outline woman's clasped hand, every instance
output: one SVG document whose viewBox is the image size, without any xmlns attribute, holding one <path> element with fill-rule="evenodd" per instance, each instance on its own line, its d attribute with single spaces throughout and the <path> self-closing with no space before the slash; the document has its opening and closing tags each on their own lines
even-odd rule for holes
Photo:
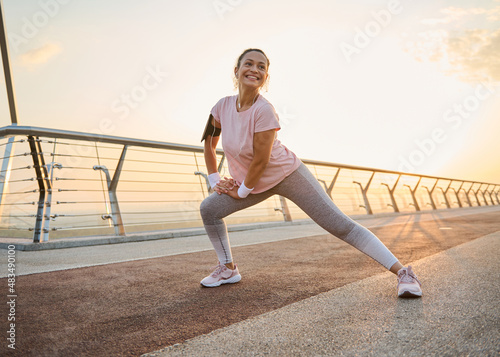
<svg viewBox="0 0 500 357">
<path fill-rule="evenodd" d="M 229 177 L 224 177 L 224 178 L 220 180 L 214 188 L 214 191 L 218 193 L 219 195 L 223 193 L 227 194 L 232 197 L 235 198 L 239 199 L 239 197 L 237 193 L 237 190 L 239 187 L 238 183 L 233 178 Z"/>
</svg>

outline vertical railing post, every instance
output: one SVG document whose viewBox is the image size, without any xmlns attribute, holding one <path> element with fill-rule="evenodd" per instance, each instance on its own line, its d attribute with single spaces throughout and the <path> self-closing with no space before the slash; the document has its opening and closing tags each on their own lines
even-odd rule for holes
<svg viewBox="0 0 500 357">
<path fill-rule="evenodd" d="M 495 192 L 495 196 L 497 200 L 497 203 L 500 204 L 500 200 L 498 196 L 499 192 L 500 192 L 500 188 Z"/>
<path fill-rule="evenodd" d="M 46 201 L 46 205 L 44 217 L 44 227 L 43 241 L 48 241 L 49 237 L 50 225 L 51 218 L 52 198 L 53 188 L 54 168 L 62 169 L 62 165 L 58 163 L 53 162 L 47 165 L 48 171 L 50 172 L 47 181 L 48 188 L 47 189 Z"/>
<path fill-rule="evenodd" d="M 208 175 L 205 173 L 200 171 L 196 171 L 195 170 L 194 175 L 198 175 L 203 177 L 205 180 L 206 187 L 207 191 L 209 194 L 213 191 L 210 185 L 209 178 L 208 180 Z"/>
<path fill-rule="evenodd" d="M 490 190 L 488 194 L 489 194 L 492 204 L 492 205 L 496 205 L 497 203 L 495 201 L 493 194 L 494 194 L 494 190 L 496 186 L 497 185 L 493 185 L 492 189 Z"/>
<path fill-rule="evenodd" d="M 481 185 L 480 185 L 478 189 L 474 191 L 473 189 L 472 192 L 473 192 L 476 199 L 476 201 L 478 205 L 478 206 L 482 206 L 482 205 L 477 194 Z M 474 185 L 476 182 L 473 183 L 473 184 Z M 472 186 L 471 187 L 472 189 Z"/>
<path fill-rule="evenodd" d="M 464 191 L 466 193 L 466 197 L 469 205 L 471 207 L 473 206 L 472 201 L 470 199 L 470 193 L 472 190 L 474 183 L 475 182 L 471 182 L 471 185 L 470 185 L 468 190 L 466 192 L 464 188 Z"/>
<path fill-rule="evenodd" d="M 456 191 L 453 187 L 453 190 L 457 199 L 457 202 L 460 208 L 464 208 L 463 207 L 462 203 L 459 197 L 459 193 L 462 188 L 462 187 L 464 183 L 464 181 L 462 181 L 462 182 L 458 189 Z"/>
<path fill-rule="evenodd" d="M 220 173 L 223 167 L 223 166 L 225 159 L 225 153 L 223 153 L 223 154 L 220 161 L 217 169 L 219 173 Z"/>
<path fill-rule="evenodd" d="M 412 190 L 411 186 L 405 184 L 404 186 L 407 187 L 410 191 L 413 202 L 414 208 L 415 206 L 416 211 L 420 211 L 421 210 L 416 199 L 415 193 L 422 179 L 422 177 L 419 177 L 419 179 L 417 183 L 413 189 Z"/>
<path fill-rule="evenodd" d="M 128 145 L 124 145 L 123 149 L 112 179 L 111 178 L 108 169 L 103 165 L 96 165 L 92 168 L 95 170 L 100 170 L 104 172 L 106 177 L 109 197 L 112 211 L 111 218 L 114 224 L 115 234 L 125 236 L 126 234 L 123 222 L 116 192 L 117 187 L 125 158 L 126 153 Z"/>
<path fill-rule="evenodd" d="M 292 219 L 287 202 L 286 203 L 286 198 L 280 195 L 279 196 L 279 197 L 281 205 L 281 211 L 283 215 L 284 221 L 291 222 L 292 220 Z"/>
<path fill-rule="evenodd" d="M 437 208 L 433 198 L 433 193 L 436 187 L 439 180 L 436 179 L 436 180 L 431 190 L 426 186 L 421 186 L 424 188 L 425 188 L 428 194 L 430 202 L 430 204 L 433 210 L 436 210 Z"/>
<path fill-rule="evenodd" d="M 495 190 L 497 186 L 498 185 L 494 185 L 494 186 L 491 192 L 494 196 L 496 199 L 496 203 L 494 204 L 500 204 L 500 202 L 498 196 L 498 190 L 496 193 Z"/>
<path fill-rule="evenodd" d="M 43 231 L 49 229 L 45 227 L 44 222 L 46 218 L 46 202 L 45 200 L 48 189 L 51 189 L 47 185 L 49 184 L 47 172 L 44 162 L 43 153 L 41 148 L 40 139 L 32 136 L 28 136 L 28 140 L 33 161 L 37 180 L 39 188 L 39 198 L 34 231 L 33 242 L 38 244 L 41 240 Z M 48 239 L 48 237 L 44 235 L 43 239 Z"/>
<path fill-rule="evenodd" d="M 195 152 L 193 152 L 192 151 L 196 166 L 195 176 L 196 175 L 200 175 L 205 178 L 205 180 L 207 187 L 207 191 L 210 195 L 210 187 L 208 177 L 208 175 L 201 172 L 199 170 L 198 160 Z M 205 198 L 205 193 L 203 189 L 203 186 L 201 178 L 199 179 L 202 193 L 204 198 Z"/>
<path fill-rule="evenodd" d="M 400 179 L 402 175 L 403 174 L 399 174 L 397 179 L 395 183 L 391 189 L 388 184 L 384 183 L 380 183 L 383 185 L 387 187 L 391 200 L 391 205 L 393 208 L 395 213 L 396 212 L 400 212 L 396 201 L 394 195 L 395 190 Z"/>
<path fill-rule="evenodd" d="M 493 186 L 490 192 L 489 193 L 489 194 L 491 198 L 492 204 L 494 205 L 498 204 L 498 201 L 495 200 L 495 195 L 494 197 L 495 192 L 494 191 L 496 187 L 496 185 L 493 185 Z"/>
<path fill-rule="evenodd" d="M 333 189 L 338 177 L 341 170 L 341 168 L 338 168 L 336 173 L 333 178 L 329 186 L 326 185 L 326 181 L 324 180 L 318 179 L 318 181 L 322 183 L 324 185 L 326 193 L 327 193 L 332 200 L 333 200 L 332 193 Z"/>
<path fill-rule="evenodd" d="M 484 191 L 481 191 L 482 186 L 483 188 L 483 183 L 481 183 L 477 191 L 478 192 L 482 195 L 484 203 L 486 204 L 484 205 L 489 205 L 489 204 L 486 199 L 484 195 Z"/>
<path fill-rule="evenodd" d="M 438 188 L 441 189 L 445 202 L 446 207 L 449 209 L 451 208 L 451 206 L 448 199 L 447 194 L 448 191 L 451 185 L 452 181 L 450 181 L 447 186 L 446 190 L 441 187 Z"/>
<path fill-rule="evenodd" d="M 360 182 L 354 181 L 352 182 L 359 185 L 361 190 L 364 202 L 364 206 L 360 206 L 365 208 L 367 212 L 367 214 L 372 215 L 373 213 L 372 209 L 367 196 L 367 192 L 374 176 L 376 172 L 372 172 L 372 174 L 369 179 L 368 182 L 364 188 Z"/>
<path fill-rule="evenodd" d="M 484 193 L 488 194 L 488 195 L 490 199 L 491 205 L 494 205 L 494 202 L 491 196 L 491 194 L 492 193 L 488 192 L 488 190 L 491 185 L 489 183 L 486 188 L 483 192 L 483 196 L 484 198 Z M 485 200 L 486 202 L 486 199 Z"/>
</svg>

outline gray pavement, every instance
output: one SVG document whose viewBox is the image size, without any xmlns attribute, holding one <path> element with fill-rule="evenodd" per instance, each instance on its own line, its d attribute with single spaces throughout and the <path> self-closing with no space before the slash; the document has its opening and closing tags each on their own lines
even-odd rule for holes
<svg viewBox="0 0 500 357">
<path fill-rule="evenodd" d="M 390 273 L 383 273 L 298 302 L 277 310 L 229 326 L 144 356 L 293 356 L 498 356 L 500 352 L 500 305 L 498 297 L 500 290 L 500 232 L 496 232 L 415 262 L 412 265 L 423 283 L 424 296 L 420 299 L 397 299 L 395 291 L 397 279 Z"/>
<path fill-rule="evenodd" d="M 412 263 L 423 283 L 424 298 L 410 300 L 398 299 L 395 292 L 396 280 L 392 274 L 386 272 L 292 304 L 282 308 L 226 327 L 144 356 L 292 356 L 424 356 L 500 356 L 500 304 L 497 296 L 500 291 L 499 231 Z M 185 232 L 176 238 L 50 250 L 16 251 L 16 275 L 23 275 L 101 265 L 212 250 L 208 237 L 204 235 L 182 236 Z M 230 235 L 233 247 L 322 235 L 328 233 L 312 222 L 303 221 L 299 224 L 242 231 L 237 227 Z M 432 211 L 410 214 L 354 217 L 360 223 L 369 228 L 435 220 L 484 213 L 500 211 L 499 206 Z M 0 259 L 6 260 L 8 250 L 0 249 Z M 0 277 L 5 277 L 7 272 L 0 270 Z M 450 229 L 444 225 L 439 229 Z"/>
<path fill-rule="evenodd" d="M 213 249 L 207 235 L 194 235 L 174 238 L 151 240 L 114 244 L 84 246 L 60 249 L 27 251 L 16 251 L 16 275 L 23 275 L 69 269 L 154 258 L 209 250 Z M 241 230 L 237 227 L 233 227 L 230 233 L 231 245 L 235 247 L 256 244 L 328 234 L 326 231 L 311 221 L 301 221 L 300 224 L 248 230 Z M 482 207 L 429 211 L 411 214 L 364 216 L 353 217 L 359 222 L 366 227 L 370 228 L 407 223 L 455 217 L 466 215 L 500 211 L 500 206 L 486 206 Z M 0 259 L 6 262 L 8 253 L 6 249 L 0 249 Z M 0 278 L 6 277 L 8 273 L 5 266 L 0 272 Z"/>
</svg>

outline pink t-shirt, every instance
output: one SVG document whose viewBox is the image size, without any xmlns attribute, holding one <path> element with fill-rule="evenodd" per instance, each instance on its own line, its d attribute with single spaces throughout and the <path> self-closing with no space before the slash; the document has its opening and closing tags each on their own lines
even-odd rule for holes
<svg viewBox="0 0 500 357">
<path fill-rule="evenodd" d="M 254 133 L 275 129 L 277 131 L 281 129 L 278 116 L 270 102 L 260 95 L 254 104 L 248 109 L 242 112 L 237 112 L 236 107 L 237 95 L 223 98 L 212 108 L 211 113 L 221 126 L 222 146 L 228 162 L 229 171 L 232 177 L 240 184 L 244 181 L 253 158 L 253 143 Z M 298 168 L 302 162 L 293 153 L 278 140 L 276 134 L 272 148 L 270 160 L 263 174 L 252 193 L 261 193 L 273 187 Z"/>
</svg>

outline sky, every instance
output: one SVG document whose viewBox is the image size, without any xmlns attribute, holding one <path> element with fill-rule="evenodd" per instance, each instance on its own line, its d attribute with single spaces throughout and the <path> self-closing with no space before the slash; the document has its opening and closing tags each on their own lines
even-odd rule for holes
<svg viewBox="0 0 500 357">
<path fill-rule="evenodd" d="M 270 60 L 270 83 L 268 91 L 261 93 L 275 106 L 282 127 L 277 137 L 300 158 L 500 184 L 500 1 L 331 0 L 135 0 L 3 0 L 3 9 L 9 41 L 9 49 L 17 103 L 19 124 L 193 145 L 198 145 L 211 108 L 222 97 L 235 94 L 232 75 L 236 59 L 244 49 L 254 47 L 264 49 Z M 5 87 L 3 83 L 0 89 L 0 126 L 10 125 Z"/>
</svg>

